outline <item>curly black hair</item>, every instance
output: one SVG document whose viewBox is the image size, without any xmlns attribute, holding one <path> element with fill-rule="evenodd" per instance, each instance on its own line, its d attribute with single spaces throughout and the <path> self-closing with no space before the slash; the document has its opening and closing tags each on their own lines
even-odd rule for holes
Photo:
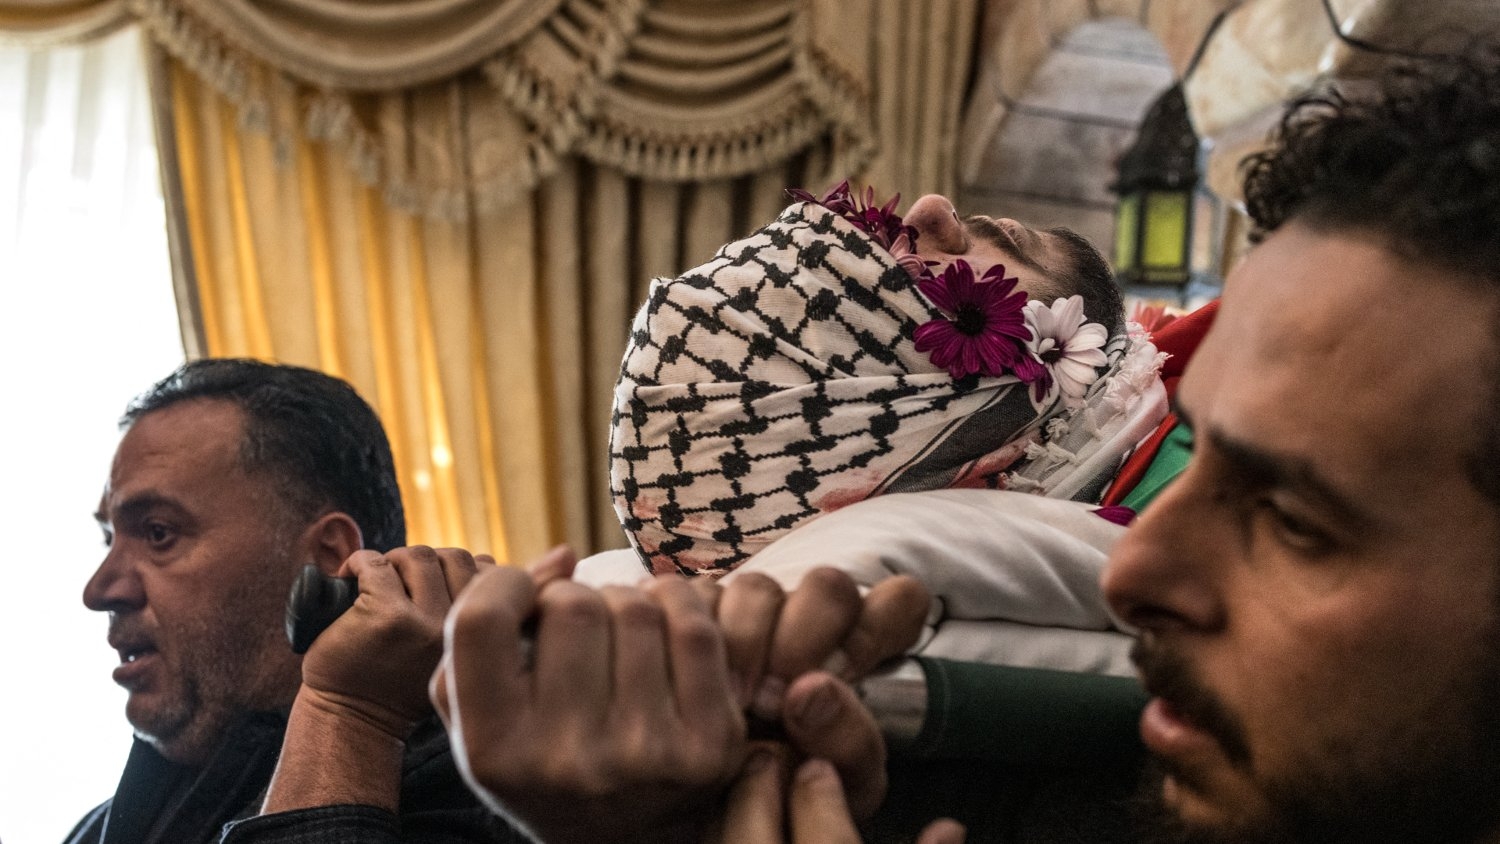
<svg viewBox="0 0 1500 844">
<path fill-rule="evenodd" d="M 1271 146 L 1242 162 L 1246 209 L 1253 223 L 1252 242 L 1293 219 L 1320 230 L 1359 230 L 1376 236 L 1397 255 L 1438 265 L 1476 281 L 1500 281 L 1500 45 L 1475 45 L 1460 54 L 1407 59 L 1390 66 L 1378 80 L 1326 84 L 1292 102 L 1272 138 Z"/>
<path fill-rule="evenodd" d="M 1291 103 L 1268 148 L 1243 162 L 1245 200 L 1255 242 L 1293 219 L 1316 230 L 1371 234 L 1398 256 L 1447 270 L 1455 280 L 1492 296 L 1500 293 L 1500 43 L 1474 46 L 1456 55 L 1409 58 L 1389 67 L 1379 79 L 1338 88 L 1330 84 Z M 1479 492 L 1500 503 L 1500 414 L 1489 414 L 1478 451 L 1469 460 L 1469 477 Z M 1491 364 L 1495 395 L 1492 406 L 1500 407 L 1500 364 Z"/>
<path fill-rule="evenodd" d="M 405 544 L 404 511 L 388 439 L 374 410 L 345 381 L 315 370 L 247 359 L 211 358 L 186 363 L 130 402 L 119 424 L 126 429 L 144 415 L 184 401 L 203 399 L 227 401 L 244 411 L 245 421 L 239 460 L 247 472 L 264 472 L 276 481 L 282 496 L 281 507 L 290 518 L 309 520 L 328 507 L 347 513 L 359 527 L 365 547 L 384 552 Z"/>
</svg>

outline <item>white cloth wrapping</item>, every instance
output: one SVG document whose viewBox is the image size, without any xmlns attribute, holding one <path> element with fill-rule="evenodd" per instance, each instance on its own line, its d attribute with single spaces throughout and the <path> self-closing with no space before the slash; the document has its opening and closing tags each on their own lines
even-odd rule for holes
<svg viewBox="0 0 1500 844">
<path fill-rule="evenodd" d="M 787 589 L 794 589 L 809 569 L 829 565 L 845 571 L 864 589 L 892 575 L 908 574 L 922 581 L 933 595 L 926 632 L 914 652 L 923 655 L 1007 665 L 1083 671 L 1130 676 L 1130 637 L 1109 613 L 1099 588 L 1099 578 L 1111 547 L 1125 529 L 1094 514 L 1092 505 L 1000 490 L 941 490 L 884 496 L 853 504 L 805 524 L 761 551 L 725 580 L 752 570 L 770 576 Z M 649 576 L 628 549 L 597 554 L 581 562 L 574 578 L 589 585 L 636 583 Z"/>
</svg>

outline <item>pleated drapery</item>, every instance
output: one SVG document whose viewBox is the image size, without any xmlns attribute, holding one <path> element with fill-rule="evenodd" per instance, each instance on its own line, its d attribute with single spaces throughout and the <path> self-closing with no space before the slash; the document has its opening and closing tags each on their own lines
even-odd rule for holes
<svg viewBox="0 0 1500 844">
<path fill-rule="evenodd" d="M 151 39 L 167 179 L 181 196 L 176 233 L 189 317 L 207 355 L 248 355 L 313 366 L 349 379 L 377 408 L 393 439 L 414 542 L 460 545 L 520 560 L 563 540 L 583 551 L 624 545 L 607 496 L 605 451 L 610 398 L 631 317 L 652 276 L 677 274 L 778 213 L 786 186 L 820 187 L 846 174 L 907 195 L 951 188 L 958 108 L 969 69 L 978 0 L 554 0 L 550 2 L 391 0 L 376 5 L 300 0 L 129 0 Z"/>
</svg>

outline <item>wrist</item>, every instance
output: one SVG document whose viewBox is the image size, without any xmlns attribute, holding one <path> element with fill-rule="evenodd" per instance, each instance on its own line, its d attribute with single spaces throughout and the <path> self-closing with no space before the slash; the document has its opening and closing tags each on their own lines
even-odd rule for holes
<svg viewBox="0 0 1500 844">
<path fill-rule="evenodd" d="M 300 709 L 307 722 L 320 728 L 346 732 L 361 739 L 373 741 L 382 735 L 397 742 L 405 742 L 417 725 L 427 713 L 417 715 L 374 703 L 367 699 L 318 689 L 304 684 L 296 696 L 292 711 L 295 716 Z"/>
<path fill-rule="evenodd" d="M 303 686 L 292 708 L 281 753 L 263 808 L 263 814 L 332 805 L 367 805 L 395 812 L 398 806 L 403 755 L 410 727 L 371 716 L 361 708 L 347 706 Z"/>
</svg>

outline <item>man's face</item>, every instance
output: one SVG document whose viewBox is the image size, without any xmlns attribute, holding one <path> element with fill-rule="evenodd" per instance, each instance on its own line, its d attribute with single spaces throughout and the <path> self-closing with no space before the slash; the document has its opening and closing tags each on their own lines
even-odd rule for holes
<svg viewBox="0 0 1500 844">
<path fill-rule="evenodd" d="M 1031 229 L 1012 219 L 976 216 L 960 219 L 951 201 L 940 195 L 932 194 L 921 197 L 910 208 L 902 220 L 917 230 L 916 251 L 923 259 L 937 262 L 937 271 L 958 259 L 963 259 L 973 268 L 976 278 L 992 266 L 1003 263 L 1008 277 L 1018 277 L 1018 288 L 1032 295 L 1055 293 L 1060 286 L 1056 280 L 1072 274 L 1068 255 L 1056 233 Z"/>
<path fill-rule="evenodd" d="M 84 602 L 91 609 L 110 613 L 109 642 L 122 659 L 113 679 L 129 692 L 126 714 L 138 735 L 152 742 L 166 757 L 189 764 L 202 762 L 231 720 L 245 711 L 288 705 L 300 683 L 300 663 L 290 650 L 283 631 L 284 605 L 296 565 L 291 533 L 275 515 L 273 485 L 266 477 L 246 474 L 236 457 L 243 435 L 243 413 L 230 402 L 189 400 L 147 414 L 136 421 L 119 443 L 98 515 L 109 548 L 103 562 L 85 587 Z"/>
<path fill-rule="evenodd" d="M 1166 771 L 1159 793 L 1166 816 L 1202 841 L 1466 841 L 1493 825 L 1499 752 L 1500 654 L 1496 647 L 1500 518 L 1467 478 L 1468 464 L 1487 428 L 1496 364 L 1496 304 L 1434 269 L 1399 258 L 1373 241 L 1290 224 L 1251 252 L 1230 278 L 1217 320 L 1187 370 L 1177 398 L 1195 437 L 1195 457 L 1186 472 L 1147 510 L 1114 550 L 1103 584 L 1113 609 L 1142 631 L 1138 655 L 1151 700 L 1141 719 L 1142 738 Z"/>
</svg>

